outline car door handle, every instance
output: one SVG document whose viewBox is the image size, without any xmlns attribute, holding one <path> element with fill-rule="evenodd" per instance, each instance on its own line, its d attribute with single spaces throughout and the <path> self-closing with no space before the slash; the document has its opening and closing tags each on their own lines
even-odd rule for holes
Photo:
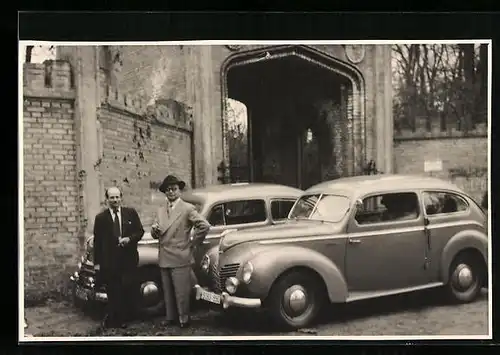
<svg viewBox="0 0 500 355">
<path fill-rule="evenodd" d="M 205 240 L 201 243 L 205 245 L 207 244 L 210 244 L 210 240 Z"/>
<path fill-rule="evenodd" d="M 360 244 L 361 242 L 361 240 L 359 239 L 350 239 L 348 240 L 349 244 Z"/>
</svg>

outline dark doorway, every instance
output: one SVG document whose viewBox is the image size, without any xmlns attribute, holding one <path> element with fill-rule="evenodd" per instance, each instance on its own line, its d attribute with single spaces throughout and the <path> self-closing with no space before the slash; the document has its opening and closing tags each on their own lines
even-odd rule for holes
<svg viewBox="0 0 500 355">
<path fill-rule="evenodd" d="M 245 104 L 247 111 L 248 162 L 247 171 L 248 180 L 253 181 L 280 183 L 305 189 L 318 182 L 350 174 L 346 164 L 350 155 L 349 137 L 352 133 L 349 121 L 349 95 L 352 95 L 352 85 L 350 80 L 340 73 L 294 52 L 286 53 L 272 51 L 261 53 L 252 59 L 229 66 L 226 72 L 227 97 Z"/>
</svg>

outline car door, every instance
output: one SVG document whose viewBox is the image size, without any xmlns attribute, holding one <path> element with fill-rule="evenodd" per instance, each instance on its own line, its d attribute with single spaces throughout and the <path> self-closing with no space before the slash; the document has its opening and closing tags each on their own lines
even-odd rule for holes
<svg viewBox="0 0 500 355">
<path fill-rule="evenodd" d="M 477 223 L 470 217 L 471 213 L 470 207 L 467 201 L 457 193 L 451 191 L 439 190 L 424 190 L 422 193 L 423 206 L 426 230 L 429 240 L 429 250 L 428 267 L 433 281 L 440 281 L 440 259 L 444 247 L 450 238 L 468 226 L 472 229 L 478 228 Z"/>
<path fill-rule="evenodd" d="M 373 194 L 365 196 L 362 200 L 362 205 L 357 206 L 354 210 L 349 221 L 347 238 L 345 271 L 348 285 L 350 292 L 387 291 L 424 284 L 429 280 L 424 267 L 426 252 L 426 238 L 418 194 L 412 191 L 399 191 L 395 193 Z M 384 205 L 384 201 L 392 200 L 390 209 Z M 396 201 L 405 201 L 404 206 Z"/>
</svg>

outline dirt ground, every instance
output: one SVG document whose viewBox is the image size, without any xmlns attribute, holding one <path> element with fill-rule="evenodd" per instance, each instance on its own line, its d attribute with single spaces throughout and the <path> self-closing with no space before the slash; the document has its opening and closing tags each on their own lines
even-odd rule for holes
<svg viewBox="0 0 500 355">
<path fill-rule="evenodd" d="M 68 302 L 53 302 L 40 307 L 25 308 L 25 313 L 29 326 L 25 333 L 35 336 L 54 336 L 58 337 L 75 336 L 160 336 L 168 335 L 187 336 L 228 336 L 287 335 L 353 336 L 456 335 L 488 335 L 488 299 L 485 291 L 477 301 L 469 304 L 457 305 L 444 304 L 436 300 L 434 295 L 427 291 L 411 295 L 397 296 L 371 301 L 363 301 L 341 306 L 333 306 L 325 309 L 324 316 L 314 327 L 287 333 L 278 333 L 271 329 L 265 315 L 252 311 L 237 319 L 225 317 L 215 310 L 200 310 L 194 313 L 192 328 L 182 329 L 174 326 L 165 328 L 160 326 L 161 317 L 137 321 L 128 325 L 126 329 L 102 330 L 97 319 L 77 310 Z"/>
</svg>

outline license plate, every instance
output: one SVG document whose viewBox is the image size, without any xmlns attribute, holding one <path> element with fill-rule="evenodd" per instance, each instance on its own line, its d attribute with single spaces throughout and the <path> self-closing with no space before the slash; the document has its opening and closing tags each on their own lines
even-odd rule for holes
<svg viewBox="0 0 500 355">
<path fill-rule="evenodd" d="M 90 291 L 81 287 L 82 286 L 76 285 L 75 293 L 76 297 L 82 300 L 86 301 L 89 299 Z"/>
<path fill-rule="evenodd" d="M 203 290 L 202 290 L 200 298 L 208 302 L 216 304 L 220 304 L 221 303 L 221 299 L 220 295 L 210 292 Z"/>
</svg>

